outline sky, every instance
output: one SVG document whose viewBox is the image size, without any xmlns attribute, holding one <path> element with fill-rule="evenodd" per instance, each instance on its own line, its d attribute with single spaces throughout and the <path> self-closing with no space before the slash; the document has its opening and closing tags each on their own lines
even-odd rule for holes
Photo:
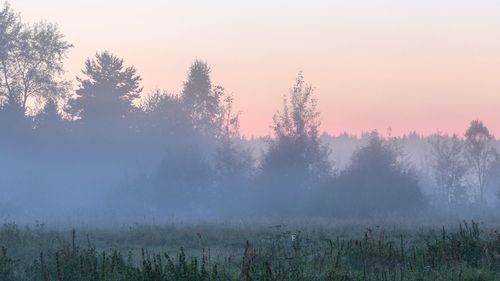
<svg viewBox="0 0 500 281">
<path fill-rule="evenodd" d="M 414 131 L 425 135 L 439 131 L 463 133 L 471 119 L 482 119 L 494 134 L 500 137 L 500 1 L 476 0 L 333 0 L 329 1 L 267 0 L 241 1 L 231 0 L 144 0 L 140 1 L 118 0 L 11 0 L 10 4 L 27 23 L 42 20 L 57 23 L 69 42 L 75 45 L 66 59 L 67 78 L 72 80 L 81 73 L 85 59 L 100 51 L 108 50 L 123 58 L 126 64 L 135 66 L 142 77 L 145 94 L 156 87 L 175 93 L 180 91 L 190 65 L 194 59 L 204 60 L 212 67 L 212 81 L 222 86 L 235 97 L 235 108 L 241 111 L 241 131 L 246 136 L 269 134 L 273 113 L 282 106 L 282 99 L 289 91 L 299 71 L 303 71 L 305 79 L 314 86 L 322 121 L 322 130 L 334 134 L 345 132 L 357 134 L 375 129 L 385 133 L 389 127 L 394 136 Z"/>
</svg>

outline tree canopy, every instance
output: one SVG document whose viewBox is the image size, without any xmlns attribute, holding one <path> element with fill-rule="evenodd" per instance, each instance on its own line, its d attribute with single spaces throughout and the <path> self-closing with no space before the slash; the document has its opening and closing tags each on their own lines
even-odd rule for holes
<svg viewBox="0 0 500 281">
<path fill-rule="evenodd" d="M 70 103 L 72 113 L 80 117 L 84 123 L 89 123 L 113 122 L 120 122 L 127 118 L 133 110 L 132 102 L 139 97 L 142 90 L 140 86 L 141 77 L 136 72 L 135 67 L 131 66 L 125 67 L 124 60 L 107 51 L 96 54 L 94 59 L 87 58 L 83 72 L 84 78 L 76 77 L 80 85 L 76 92 L 78 96 Z"/>
<path fill-rule="evenodd" d="M 2 73 L 0 81 L 0 96 L 2 100 L 3 106 L 20 106 L 24 115 L 34 99 L 63 99 L 67 97 L 70 84 L 63 77 L 64 72 L 63 61 L 72 45 L 65 41 L 64 36 L 55 24 L 44 22 L 38 22 L 32 25 L 22 23 L 19 16 L 12 11 L 9 4 L 5 4 L 3 9 L 0 13 L 0 72 Z"/>
</svg>

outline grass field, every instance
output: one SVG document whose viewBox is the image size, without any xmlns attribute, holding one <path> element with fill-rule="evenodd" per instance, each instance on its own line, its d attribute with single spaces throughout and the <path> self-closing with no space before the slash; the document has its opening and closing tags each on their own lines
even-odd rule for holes
<svg viewBox="0 0 500 281">
<path fill-rule="evenodd" d="M 298 225 L 263 225 L 183 224 L 148 225 L 140 224 L 110 228 L 84 228 L 74 229 L 51 228 L 42 225 L 22 226 L 11 223 L 2 226 L 0 232 L 0 281 L 32 280 L 49 281 L 87 280 L 91 281 L 124 280 L 150 281 L 157 280 L 329 280 L 500 280 L 500 235 L 497 227 L 473 222 L 464 222 L 459 225 L 442 227 L 435 226 L 359 225 L 302 226 Z"/>
</svg>

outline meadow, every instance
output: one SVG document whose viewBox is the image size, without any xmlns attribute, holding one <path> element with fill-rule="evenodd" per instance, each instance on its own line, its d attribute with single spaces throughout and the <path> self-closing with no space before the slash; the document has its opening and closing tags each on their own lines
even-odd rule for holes
<svg viewBox="0 0 500 281">
<path fill-rule="evenodd" d="M 323 225 L 205 224 L 187 224 L 177 223 L 157 225 L 138 224 L 109 228 L 82 227 L 75 229 L 52 227 L 42 225 L 20 226 L 13 223 L 4 224 L 0 231 L 0 281 L 38 280 L 43 281 L 71 281 L 75 280 L 102 281 L 122 280 L 126 281 L 203 280 L 500 280 L 500 236 L 497 226 L 471 221 L 444 226 L 389 224 L 382 225 L 356 224 Z"/>
</svg>

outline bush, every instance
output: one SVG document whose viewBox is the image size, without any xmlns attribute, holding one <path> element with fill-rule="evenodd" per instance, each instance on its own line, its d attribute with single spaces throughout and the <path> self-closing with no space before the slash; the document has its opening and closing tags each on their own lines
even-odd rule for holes
<svg viewBox="0 0 500 281">
<path fill-rule="evenodd" d="M 399 160 L 399 155 L 396 150 L 385 143 L 379 137 L 374 133 L 368 145 L 357 150 L 352 157 L 352 162 L 350 166 L 329 183 L 328 188 L 333 188 L 333 208 L 337 214 L 351 214 L 364 216 L 372 214 L 386 214 L 394 212 L 405 212 L 415 210 L 423 206 L 425 202 L 424 197 L 419 187 L 417 178 L 413 170 Z"/>
</svg>

